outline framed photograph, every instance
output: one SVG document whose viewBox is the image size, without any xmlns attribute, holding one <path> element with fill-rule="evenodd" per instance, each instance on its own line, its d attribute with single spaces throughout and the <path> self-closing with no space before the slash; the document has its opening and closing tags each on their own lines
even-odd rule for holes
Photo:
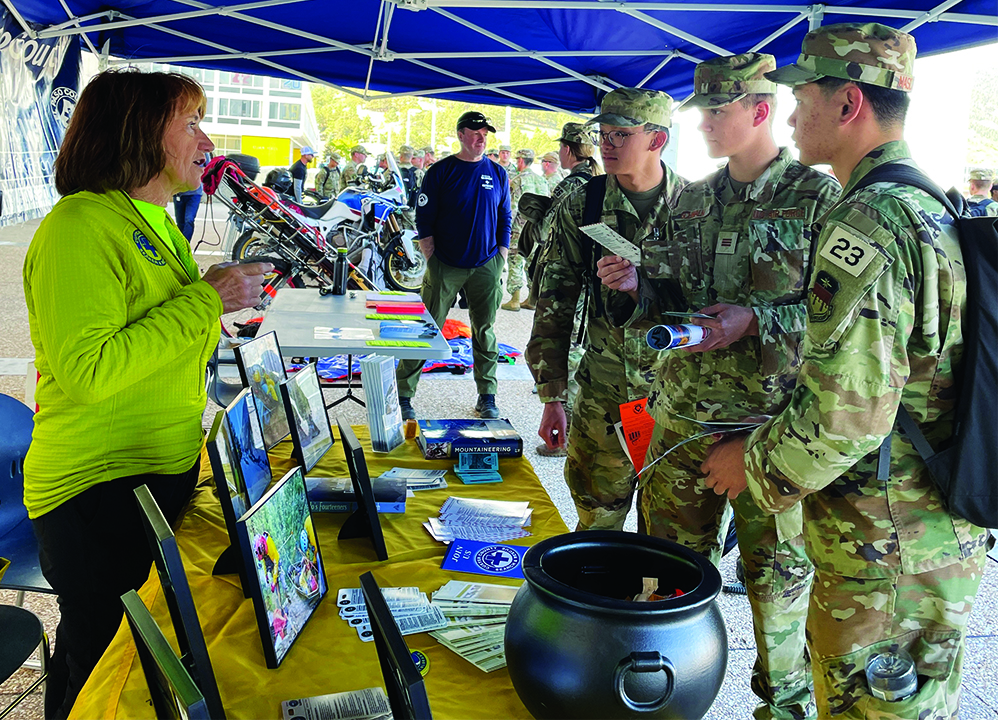
<svg viewBox="0 0 998 720">
<path fill-rule="evenodd" d="M 134 489 L 134 491 L 168 608 L 180 651 L 180 661 L 202 694 L 210 717 L 221 720 L 225 717 L 213 669 L 200 623 L 199 618 L 173 531 L 146 484 Z"/>
<path fill-rule="evenodd" d="M 293 443 L 293 456 L 306 474 L 310 471 L 334 443 L 329 419 L 325 406 L 319 382 L 316 363 L 310 363 L 281 384 L 281 392 Z"/>
<path fill-rule="evenodd" d="M 157 718 L 186 718 L 190 720 L 212 720 L 203 695 L 173 650 L 168 641 L 135 590 L 130 590 L 121 597 L 126 618 L 138 651 L 141 664 L 149 689 Z"/>
<path fill-rule="evenodd" d="M 237 523 L 241 551 L 250 577 L 249 588 L 261 636 L 267 668 L 277 668 L 283 660 L 327 591 L 324 569 L 308 503 L 302 467 L 296 467 L 281 478 Z"/>
<path fill-rule="evenodd" d="M 367 571 L 359 579 L 381 668 L 392 717 L 396 720 L 432 720 L 427 693 L 423 678 L 413 662 L 411 654 L 372 573 Z"/>
<path fill-rule="evenodd" d="M 277 340 L 276 333 L 270 332 L 233 348 L 243 385 L 251 389 L 256 403 L 256 407 L 267 450 L 271 448 L 286 437 L 289 432 L 289 424 L 281 397 L 280 386 L 287 378 L 283 360 Z"/>
<path fill-rule="evenodd" d="M 378 560 L 388 560 L 388 554 L 378 514 L 372 486 L 362 446 L 349 425 L 338 420 L 338 429 L 342 442 L 358 508 L 342 525 L 338 538 L 347 539 L 369 537 L 375 549 Z"/>
<path fill-rule="evenodd" d="M 259 420 L 254 405 L 254 399 L 249 389 L 244 389 L 227 408 L 217 414 L 208 435 L 206 444 L 216 488 L 230 540 L 230 545 L 217 560 L 213 575 L 239 574 L 246 594 L 247 576 L 238 547 L 236 522 L 265 492 L 272 479 L 271 470 Z"/>
</svg>

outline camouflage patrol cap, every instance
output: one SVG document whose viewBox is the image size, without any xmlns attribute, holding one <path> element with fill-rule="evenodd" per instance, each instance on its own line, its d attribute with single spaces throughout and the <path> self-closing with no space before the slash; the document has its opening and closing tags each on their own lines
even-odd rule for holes
<svg viewBox="0 0 998 720">
<path fill-rule="evenodd" d="M 405 154 L 409 154 L 409 155 L 413 154 L 414 150 L 412 146 L 406 144 L 399 147 L 399 155 Z"/>
<path fill-rule="evenodd" d="M 530 160 L 534 160 L 536 156 L 534 151 L 531 149 L 521 149 L 516 152 L 516 158 L 522 158 Z"/>
<path fill-rule="evenodd" d="M 507 144 L 503 144 L 499 146 L 499 151 L 503 151 L 512 152 L 512 148 L 511 145 Z"/>
<path fill-rule="evenodd" d="M 365 156 L 369 154 L 365 147 L 361 145 L 358 145 L 351 148 L 351 154 L 356 153 L 360 153 L 365 155 Z"/>
<path fill-rule="evenodd" d="M 556 140 L 559 142 L 573 142 L 585 145 L 596 145 L 593 132 L 585 127 L 582 123 L 568 122 L 563 125 L 561 136 Z"/>
<path fill-rule="evenodd" d="M 603 97 L 599 114 L 585 125 L 603 124 L 624 127 L 638 127 L 649 123 L 664 127 L 671 127 L 671 116 L 672 98 L 664 92 L 637 88 L 617 88 Z"/>
<path fill-rule="evenodd" d="M 556 165 L 560 164 L 560 160 L 558 154 L 552 151 L 545 153 L 542 157 L 542 162 L 552 162 L 556 164 Z"/>
<path fill-rule="evenodd" d="M 432 146 L 426 146 L 422 148 L 421 147 L 421 152 L 425 154 L 434 154 L 435 156 L 435 152 Z"/>
<path fill-rule="evenodd" d="M 413 152 L 413 157 L 425 157 L 425 152 L 421 149 Z"/>
<path fill-rule="evenodd" d="M 495 148 L 490 148 L 486 151 L 485 155 L 490 157 L 495 156 L 497 157 L 499 151 Z"/>
<path fill-rule="evenodd" d="M 339 153 L 335 152 L 331 153 L 330 158 L 338 163 L 342 161 L 342 157 Z"/>
<path fill-rule="evenodd" d="M 694 80 L 694 94 L 685 105 L 693 107 L 719 107 L 728 105 L 750 94 L 772 94 L 776 92 L 777 84 L 766 78 L 766 73 L 776 70 L 776 58 L 769 54 L 751 52 L 725 57 L 720 57 L 700 63 L 696 66 Z"/>
<path fill-rule="evenodd" d="M 794 86 L 810 83 L 827 76 L 908 92 L 913 88 L 913 65 L 916 53 L 916 44 L 912 35 L 878 23 L 842 23 L 817 28 L 806 35 L 803 41 L 801 53 L 796 63 L 766 74 L 767 78 L 777 83 Z"/>
<path fill-rule="evenodd" d="M 969 177 L 972 180 L 985 182 L 994 180 L 994 175 L 992 171 L 986 168 L 980 167 L 975 167 L 970 170 Z"/>
</svg>

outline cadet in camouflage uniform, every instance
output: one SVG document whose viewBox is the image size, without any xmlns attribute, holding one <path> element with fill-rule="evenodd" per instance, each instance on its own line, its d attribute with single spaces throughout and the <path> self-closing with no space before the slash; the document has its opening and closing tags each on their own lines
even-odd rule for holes
<svg viewBox="0 0 998 720">
<path fill-rule="evenodd" d="M 512 160 L 512 149 L 510 145 L 506 144 L 502 144 L 499 148 L 498 162 L 506 171 L 511 181 L 517 172 L 516 165 Z"/>
<path fill-rule="evenodd" d="M 532 250 L 527 263 L 527 273 L 530 280 L 528 301 L 522 304 L 529 309 L 535 308 L 538 290 L 544 266 L 551 258 L 549 238 L 553 220 L 561 201 L 594 176 L 604 174 L 594 156 L 595 148 L 594 132 L 579 123 L 570 122 L 564 124 L 561 135 L 557 140 L 560 144 L 559 155 L 561 166 L 569 171 L 567 176 L 555 186 L 551 194 L 551 199 L 538 231 L 539 240 Z M 568 357 L 568 388 L 565 406 L 567 425 L 571 424 L 571 416 L 579 390 L 576 373 L 584 351 L 581 343 L 577 342 L 581 311 L 585 309 L 581 300 L 574 322 L 571 348 Z M 540 456 L 553 457 L 567 456 L 567 450 L 563 447 L 551 449 L 544 442 L 537 446 L 536 451 Z"/>
<path fill-rule="evenodd" d="M 617 439 L 614 424 L 620 421 L 619 405 L 646 397 L 654 376 L 657 354 L 645 343 L 649 322 L 612 324 L 606 313 L 613 312 L 626 316 L 636 308 L 628 295 L 607 289 L 593 271 L 604 250 L 580 231 L 587 191 L 581 187 L 562 200 L 552 223 L 549 260 L 545 265 L 539 290 L 532 333 L 525 354 L 545 408 L 539 434 L 551 450 L 565 444 L 568 359 L 579 298 L 587 294 L 585 351 L 576 376 L 580 387 L 570 426 L 565 476 L 579 515 L 578 529 L 621 529 L 631 503 L 635 481 L 634 469 Z M 601 112 L 592 122 L 601 124 L 601 151 L 608 176 L 600 220 L 640 248 L 651 239 L 657 239 L 685 182 L 661 162 L 661 153 L 668 141 L 672 100 L 666 93 L 642 89 L 621 88 L 608 93 L 602 101 Z"/>
<path fill-rule="evenodd" d="M 700 108 L 702 131 L 710 157 L 728 157 L 728 165 L 683 190 L 662 241 L 645 244 L 640 281 L 646 296 L 641 302 L 652 320 L 670 325 L 683 322 L 658 310 L 715 314 L 709 339 L 690 350 L 665 351 L 647 406 L 656 423 L 641 479 L 641 512 L 646 533 L 678 542 L 719 562 L 733 509 L 758 648 L 751 686 L 762 701 L 755 718 L 815 718 L 805 651 L 805 625 L 812 568 L 803 550 L 799 505 L 783 519 L 786 529 L 744 496 L 730 504 L 706 488 L 700 468 L 713 441 L 708 435 L 666 454 L 670 448 L 705 431 L 699 423 L 728 423 L 775 414 L 786 405 L 798 371 L 796 350 L 806 323 L 805 284 L 813 242 L 811 223 L 833 206 L 841 187 L 830 175 L 803 166 L 772 139 L 772 115 L 777 85 L 763 76 L 777 67 L 773 55 L 749 53 L 718 58 L 696 65 L 691 106 Z"/>
<path fill-rule="evenodd" d="M 507 290 L 511 295 L 510 300 L 500 306 L 503 310 L 519 311 L 521 307 L 520 294 L 526 284 L 525 259 L 518 251 L 518 240 L 526 219 L 518 210 L 518 203 L 524 193 L 531 193 L 548 197 L 549 193 L 547 184 L 543 178 L 529 169 L 535 157 L 534 150 L 522 149 L 517 152 L 517 163 L 518 173 L 510 182 L 510 196 L 513 213 L 513 222 L 507 268 Z"/>
<path fill-rule="evenodd" d="M 320 197 L 328 199 L 337 195 L 340 187 L 340 181 L 342 172 L 339 166 L 343 158 L 339 154 L 334 152 L 331 155 L 325 167 L 317 174 L 316 181 L 316 191 Z"/>
<path fill-rule="evenodd" d="M 733 498 L 746 488 L 763 511 L 776 514 L 799 502 L 803 506 L 805 549 L 816 567 L 807 625 L 816 700 L 821 717 L 936 720 L 957 717 L 964 634 L 982 572 L 986 532 L 947 512 L 921 458 L 904 436 L 892 429 L 901 402 L 934 446 L 952 434 L 955 369 L 963 353 L 960 320 L 966 308 L 966 284 L 959 243 L 951 220 L 937 201 L 911 186 L 881 182 L 851 194 L 851 189 L 874 168 L 889 163 L 913 164 L 902 132 L 916 49 L 913 37 L 884 25 L 855 23 L 821 27 L 806 35 L 798 62 L 768 75 L 770 79 L 793 86 L 798 106 L 789 120 L 804 164 L 831 163 L 837 177 L 848 178 L 841 201 L 822 220 L 808 298 L 808 322 L 801 350 L 801 370 L 788 407 L 749 436 L 716 444 L 704 465 L 708 486 Z M 876 699 L 867 688 L 864 669 L 869 657 L 900 646 L 915 659 L 920 688 L 914 696 L 893 703 Z M 878 474 L 878 452 L 885 438 L 892 439 L 883 475 Z"/>
<path fill-rule="evenodd" d="M 968 207 L 973 216 L 998 216 L 998 202 L 992 199 L 990 194 L 993 178 L 992 172 L 984 168 L 973 168 L 970 172 L 969 182 L 970 188 L 970 195 L 967 200 Z"/>
<path fill-rule="evenodd" d="M 548 186 L 549 195 L 563 178 L 559 171 L 560 167 L 560 162 L 558 153 L 554 152 L 547 152 L 542 158 L 542 167 L 544 178 Z"/>
<path fill-rule="evenodd" d="M 357 174 L 357 168 L 364 163 L 368 154 L 363 145 L 356 145 L 351 150 L 351 160 L 347 163 L 342 172 L 340 179 L 340 192 L 355 181 Z"/>
</svg>

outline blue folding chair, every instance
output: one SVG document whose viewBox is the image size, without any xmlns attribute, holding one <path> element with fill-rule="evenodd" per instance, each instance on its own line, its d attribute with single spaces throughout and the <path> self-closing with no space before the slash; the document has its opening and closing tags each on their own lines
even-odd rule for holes
<svg viewBox="0 0 998 720">
<path fill-rule="evenodd" d="M 23 502 L 23 464 L 31 439 L 33 427 L 33 411 L 18 400 L 0 393 L 0 426 L 6 430 L 0 435 L 0 556 L 9 559 L 10 566 L 0 580 L 0 589 L 11 589 L 19 591 L 17 605 L 23 604 L 23 591 L 53 593 L 52 589 L 41 572 L 37 542 Z"/>
</svg>

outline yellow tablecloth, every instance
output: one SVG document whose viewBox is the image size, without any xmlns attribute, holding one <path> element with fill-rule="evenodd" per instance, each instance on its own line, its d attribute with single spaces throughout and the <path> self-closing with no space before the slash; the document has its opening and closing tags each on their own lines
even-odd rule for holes
<svg viewBox="0 0 998 720">
<path fill-rule="evenodd" d="M 358 577 L 370 569 L 381 587 L 415 585 L 428 594 L 451 579 L 516 584 L 520 581 L 494 580 L 475 575 L 445 572 L 439 568 L 447 547 L 433 540 L 421 525 L 450 496 L 528 501 L 533 509 L 531 536 L 514 542 L 526 546 L 568 530 L 526 458 L 500 460 L 504 483 L 466 487 L 451 472 L 446 490 L 416 492 L 408 501 L 405 514 L 380 514 L 389 561 L 377 562 L 369 539 L 337 541 L 337 533 L 347 514 L 315 514 L 314 520 L 327 577 L 328 593 L 278 669 L 267 670 L 251 600 L 244 598 L 236 576 L 211 577 L 213 563 L 228 541 L 207 459 L 203 455 L 201 479 L 191 504 L 176 533 L 228 719 L 281 717 L 280 701 L 383 685 L 374 643 L 361 643 L 355 630 L 339 618 L 334 596 L 341 587 L 359 587 Z M 530 718 L 513 690 L 506 668 L 485 674 L 425 634 L 406 636 L 408 647 L 425 651 L 431 664 L 426 679 L 432 713 L 438 718 Z M 70 718 L 147 718 L 155 715 L 127 624 L 123 624 L 77 700 Z M 372 477 L 393 466 L 448 468 L 452 462 L 424 460 L 413 440 L 389 454 L 372 454 L 367 427 L 355 427 L 356 434 L 364 444 Z M 154 570 L 139 594 L 172 643 L 174 634 L 158 578 Z M 341 445 L 338 441 L 312 474 L 348 475 Z M 287 441 L 270 452 L 275 479 L 293 466 Z"/>
</svg>

